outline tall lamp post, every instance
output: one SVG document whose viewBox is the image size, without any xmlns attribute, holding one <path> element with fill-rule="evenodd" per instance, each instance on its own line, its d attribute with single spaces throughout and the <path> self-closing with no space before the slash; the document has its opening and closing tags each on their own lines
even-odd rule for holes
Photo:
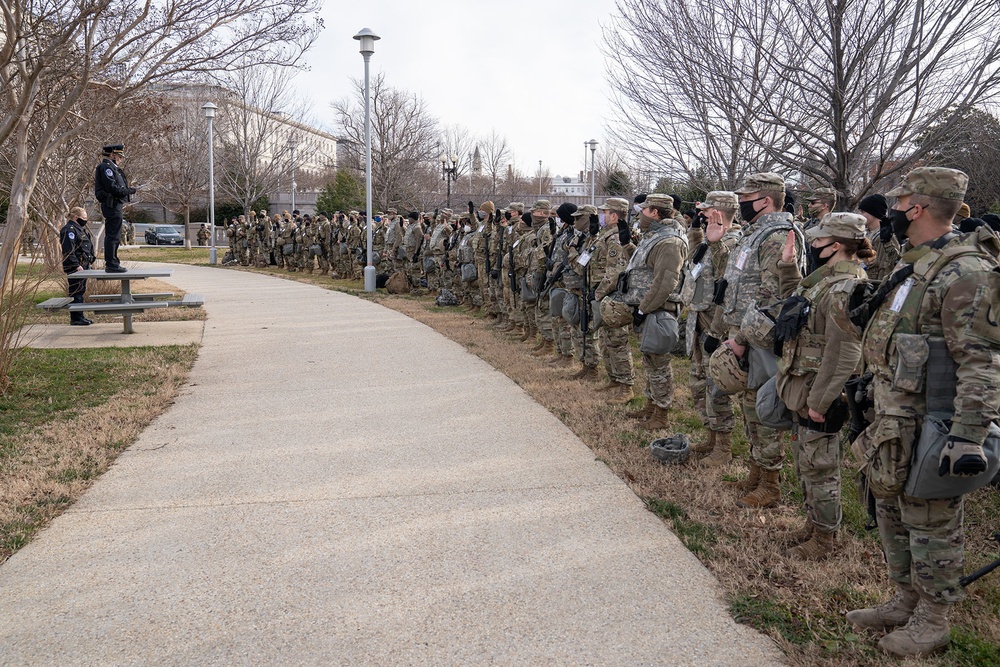
<svg viewBox="0 0 1000 667">
<path fill-rule="evenodd" d="M 539 198 L 541 198 L 542 194 L 542 160 L 539 160 L 538 164 L 539 164 L 538 172 Z"/>
<path fill-rule="evenodd" d="M 591 153 L 591 205 L 595 205 L 596 190 L 595 189 L 595 155 L 598 142 L 592 138 L 588 143 Z"/>
<path fill-rule="evenodd" d="M 297 144 L 297 138 L 294 133 L 289 135 L 287 142 L 288 147 L 290 151 L 291 190 L 291 209 L 293 212 L 296 208 L 295 201 L 296 188 L 295 173 L 295 151 Z"/>
<path fill-rule="evenodd" d="M 447 206 L 451 208 L 451 184 L 453 180 L 457 180 L 457 169 L 458 157 L 456 154 L 448 155 L 442 153 L 439 159 L 442 166 L 442 180 L 446 180 L 447 184 Z"/>
<path fill-rule="evenodd" d="M 372 192 L 371 169 L 371 130 L 370 107 L 369 70 L 370 59 L 374 51 L 374 42 L 381 38 L 366 27 L 353 37 L 360 42 L 359 48 L 364 60 L 365 128 L 366 174 L 366 226 L 367 248 L 367 264 L 364 271 L 364 289 L 367 293 L 376 291 L 376 271 L 373 264 L 372 245 Z"/>
<path fill-rule="evenodd" d="M 214 151 L 213 128 L 213 121 L 218 107 L 213 102 L 207 102 L 201 107 L 205 116 L 208 121 L 208 136 L 209 176 L 209 191 L 208 220 L 211 233 L 210 264 L 214 266 L 217 262 L 216 235 L 214 203 Z"/>
</svg>

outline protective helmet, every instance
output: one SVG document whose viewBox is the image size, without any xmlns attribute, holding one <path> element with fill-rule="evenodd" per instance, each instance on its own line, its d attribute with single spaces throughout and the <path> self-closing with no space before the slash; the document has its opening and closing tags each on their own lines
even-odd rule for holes
<svg viewBox="0 0 1000 667">
<path fill-rule="evenodd" d="M 746 390 L 748 381 L 748 373 L 742 362 L 738 359 L 730 346 L 722 343 L 712 354 L 709 361 L 709 374 L 714 385 L 722 392 L 728 394 L 734 394 Z"/>
<path fill-rule="evenodd" d="M 612 296 L 608 296 L 601 300 L 601 317 L 603 325 L 607 327 L 614 328 L 622 327 L 632 323 L 633 319 L 633 315 L 632 306 L 620 301 L 613 300 Z"/>
<path fill-rule="evenodd" d="M 689 459 L 691 452 L 689 437 L 685 434 L 678 434 L 670 437 L 658 439 L 651 442 L 649 447 L 652 455 L 661 463 L 679 465 L 683 464 Z"/>
</svg>

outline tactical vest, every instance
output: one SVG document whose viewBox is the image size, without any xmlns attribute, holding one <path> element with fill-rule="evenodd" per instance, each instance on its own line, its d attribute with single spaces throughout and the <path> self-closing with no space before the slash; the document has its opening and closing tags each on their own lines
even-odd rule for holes
<svg viewBox="0 0 1000 667">
<path fill-rule="evenodd" d="M 439 223 L 432 232 L 430 240 L 430 247 L 433 251 L 437 248 L 443 234 L 446 228 L 445 223 Z"/>
<path fill-rule="evenodd" d="M 776 232 L 794 230 L 800 266 L 800 270 L 804 270 L 805 244 L 802 232 L 793 222 L 790 213 L 772 213 L 766 215 L 730 254 L 724 275 L 727 286 L 723 306 L 723 320 L 727 325 L 737 327 L 741 325 L 745 314 L 749 306 L 755 303 L 762 283 L 759 250 L 764 241 Z"/>
<path fill-rule="evenodd" d="M 625 272 L 627 276 L 627 289 L 623 296 L 623 302 L 630 305 L 638 305 L 653 283 L 654 269 L 646 264 L 647 257 L 655 245 L 668 238 L 678 238 L 684 240 L 684 234 L 674 225 L 664 225 L 655 231 L 651 228 L 630 259 Z M 677 291 L 668 298 L 673 301 L 677 301 Z"/>
<path fill-rule="evenodd" d="M 458 261 L 462 264 L 471 264 L 475 261 L 473 248 L 471 242 L 472 237 L 479 232 L 475 232 L 474 234 L 466 234 L 459 243 L 458 252 Z"/>
<path fill-rule="evenodd" d="M 680 292 L 680 299 L 691 311 L 698 312 L 706 311 L 712 308 L 716 277 L 712 256 L 711 243 L 709 248 L 702 257 L 699 263 L 688 262 L 685 268 L 683 286 Z M 739 230 L 730 228 L 718 242 L 724 244 L 729 241 L 738 242 L 740 235 Z"/>
<path fill-rule="evenodd" d="M 385 236 L 385 240 L 386 244 L 391 245 L 395 244 L 396 237 L 398 226 L 396 221 L 392 221 L 386 230 Z"/>
<path fill-rule="evenodd" d="M 823 362 L 823 357 L 827 341 L 825 332 L 817 330 L 817 320 L 818 314 L 826 304 L 821 303 L 825 296 L 840 291 L 852 291 L 855 280 L 864 278 L 863 268 L 852 262 L 839 262 L 835 269 L 839 268 L 842 272 L 825 274 L 821 277 L 813 273 L 803 279 L 795 293 L 807 300 L 809 307 L 806 324 L 799 332 L 795 339 L 784 342 L 782 355 L 778 362 L 778 369 L 783 374 L 801 376 L 818 372 Z M 831 317 L 828 311 L 824 316 Z M 846 263 L 848 267 L 840 267 Z"/>
</svg>

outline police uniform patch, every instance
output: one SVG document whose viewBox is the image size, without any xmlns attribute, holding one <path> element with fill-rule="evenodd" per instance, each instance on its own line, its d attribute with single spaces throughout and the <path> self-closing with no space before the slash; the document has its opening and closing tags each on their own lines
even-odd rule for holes
<svg viewBox="0 0 1000 667">
<path fill-rule="evenodd" d="M 68 237 L 70 240 L 74 240 L 76 238 L 74 233 L 72 232 L 68 232 Z"/>
<path fill-rule="evenodd" d="M 107 168 L 106 171 L 106 176 L 109 178 L 113 178 L 113 171 L 109 168 Z"/>
<path fill-rule="evenodd" d="M 609 258 L 613 258 L 618 256 L 619 252 L 615 249 L 611 249 L 610 251 L 609 249 Z"/>
</svg>

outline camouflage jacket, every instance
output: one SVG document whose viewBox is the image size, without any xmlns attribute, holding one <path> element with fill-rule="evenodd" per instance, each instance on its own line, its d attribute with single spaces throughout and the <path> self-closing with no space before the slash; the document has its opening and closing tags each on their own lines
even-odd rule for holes
<svg viewBox="0 0 1000 667">
<path fill-rule="evenodd" d="M 591 288 L 595 290 L 595 299 L 599 300 L 616 291 L 619 276 L 625 270 L 628 260 L 621 245 L 617 227 L 612 226 L 601 230 L 596 237 L 591 237 L 584 249 L 590 254 L 588 266 L 588 275 L 591 284 Z M 575 260 L 579 264 L 579 257 Z"/>
<path fill-rule="evenodd" d="M 880 230 L 869 232 L 868 237 L 876 253 L 876 257 L 865 265 L 869 278 L 874 281 L 883 281 L 891 274 L 901 255 L 901 249 L 898 241 L 893 235 L 887 243 L 881 240 Z"/>
<path fill-rule="evenodd" d="M 873 373 L 875 409 L 878 415 L 918 419 L 928 412 L 927 398 L 934 396 L 926 390 L 929 360 L 934 359 L 933 349 L 951 358 L 943 364 L 953 363 L 955 381 L 950 434 L 979 444 L 985 440 L 990 422 L 997 420 L 1000 407 L 1000 274 L 996 260 L 1000 244 L 989 231 L 982 229 L 963 235 L 950 234 L 906 251 L 897 268 L 913 265 L 913 274 L 889 293 L 866 327 L 862 344 L 865 367 Z"/>
</svg>

